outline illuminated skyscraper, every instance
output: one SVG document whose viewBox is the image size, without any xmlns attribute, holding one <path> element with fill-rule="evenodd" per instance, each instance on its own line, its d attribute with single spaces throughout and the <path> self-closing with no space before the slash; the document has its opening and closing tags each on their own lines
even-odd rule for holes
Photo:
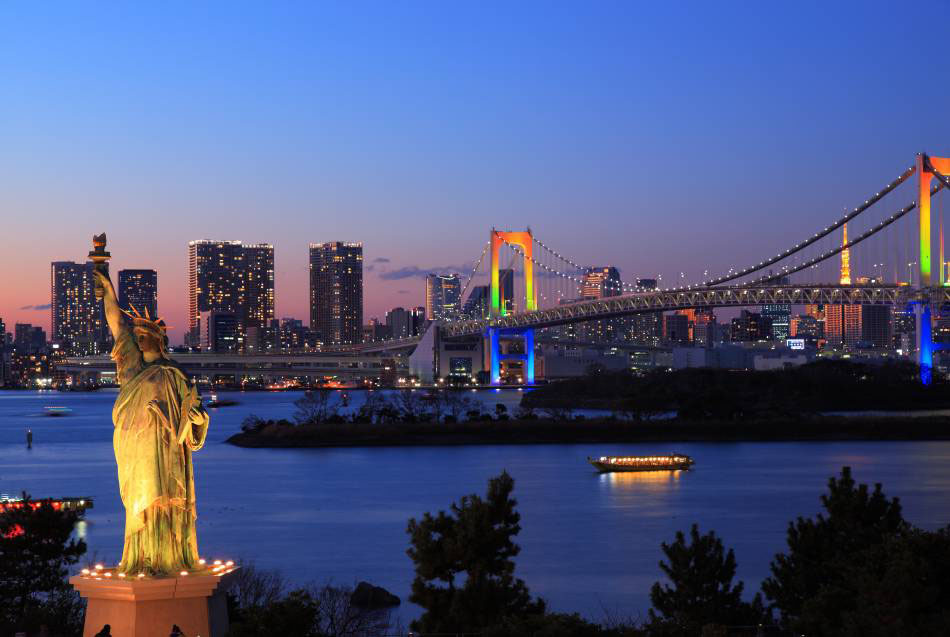
<svg viewBox="0 0 950 637">
<path fill-rule="evenodd" d="M 75 355 L 90 355 L 108 352 L 110 339 L 106 328 L 102 304 L 94 296 L 93 262 L 80 263 L 61 261 L 51 263 L 51 338 L 54 343 L 59 343 L 63 351 Z"/>
<path fill-rule="evenodd" d="M 149 316 L 154 318 L 158 316 L 157 295 L 157 271 L 149 269 L 127 269 L 119 271 L 118 277 L 118 300 L 120 308 L 126 311 L 132 306 L 144 316 L 147 310 Z"/>
<path fill-rule="evenodd" d="M 248 326 L 263 330 L 274 317 L 274 249 L 270 244 L 244 244 L 240 241 L 199 240 L 189 242 L 189 325 L 190 343 L 197 345 L 200 338 L 199 319 L 202 312 L 215 312 L 234 315 L 238 323 L 239 342 L 244 343 L 244 335 Z"/>
<path fill-rule="evenodd" d="M 310 329 L 318 332 L 325 346 L 358 344 L 362 341 L 363 305 L 363 251 L 361 243 L 328 242 L 320 244 L 310 244 Z"/>
<path fill-rule="evenodd" d="M 460 278 L 458 274 L 444 275 L 428 274 L 426 278 L 426 319 L 431 320 L 446 320 L 456 318 L 461 310 L 460 303 L 460 297 L 461 291 Z"/>
</svg>

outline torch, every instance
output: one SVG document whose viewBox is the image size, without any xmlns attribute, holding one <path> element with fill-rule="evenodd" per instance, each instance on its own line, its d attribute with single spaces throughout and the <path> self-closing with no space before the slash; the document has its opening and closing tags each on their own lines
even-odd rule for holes
<svg viewBox="0 0 950 637">
<path fill-rule="evenodd" d="M 94 263 L 93 268 L 108 277 L 108 261 L 111 257 L 111 254 L 105 250 L 106 246 L 106 233 L 93 236 L 93 250 L 88 253 L 88 258 Z M 101 285 L 97 282 L 95 285 L 94 291 L 97 301 L 103 300 L 104 291 Z"/>
</svg>

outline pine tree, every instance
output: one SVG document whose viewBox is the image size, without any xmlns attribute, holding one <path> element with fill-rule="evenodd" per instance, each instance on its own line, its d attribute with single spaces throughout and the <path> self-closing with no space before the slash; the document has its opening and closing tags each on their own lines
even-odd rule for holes
<svg viewBox="0 0 950 637">
<path fill-rule="evenodd" d="M 827 515 L 820 514 L 814 519 L 800 518 L 789 524 L 787 537 L 788 551 L 776 556 L 771 565 L 772 576 L 763 582 L 762 589 L 780 614 L 782 624 L 787 628 L 808 634 L 825 635 L 839 634 L 844 614 L 855 609 L 855 586 L 851 572 L 864 553 L 906 533 L 910 527 L 903 519 L 899 499 L 887 499 L 878 483 L 871 492 L 866 485 L 856 485 L 849 467 L 843 467 L 840 479 L 829 479 L 829 493 L 820 497 Z"/>
<path fill-rule="evenodd" d="M 747 625 L 759 623 L 763 617 L 762 605 L 758 595 L 752 604 L 742 601 L 743 583 L 732 584 L 737 567 L 733 549 L 725 551 L 722 541 L 712 532 L 701 535 L 697 525 L 693 524 L 690 530 L 689 543 L 682 531 L 677 532 L 673 544 L 662 543 L 662 550 L 668 560 L 658 563 L 670 581 L 670 585 L 653 584 L 650 594 L 653 607 L 649 612 L 651 625 L 655 631 L 667 634 L 698 635 L 706 624 Z"/>
<path fill-rule="evenodd" d="M 449 515 L 441 510 L 436 517 L 427 512 L 421 520 L 411 519 L 407 528 L 411 545 L 407 553 L 416 565 L 410 600 L 425 609 L 423 615 L 411 624 L 413 629 L 423 632 L 470 632 L 497 625 L 505 619 L 543 614 L 545 606 L 541 600 L 533 600 L 525 583 L 514 577 L 514 558 L 521 549 L 512 540 L 520 530 L 520 517 L 515 508 L 516 502 L 511 496 L 515 481 L 506 472 L 490 480 L 485 500 L 476 494 L 465 496 L 457 503 L 453 503 Z M 465 573 L 464 583 L 457 581 Z"/>
</svg>

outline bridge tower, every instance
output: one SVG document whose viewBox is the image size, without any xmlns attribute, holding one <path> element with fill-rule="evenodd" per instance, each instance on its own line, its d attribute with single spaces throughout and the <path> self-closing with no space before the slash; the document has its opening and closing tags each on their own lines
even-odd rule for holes
<svg viewBox="0 0 950 637">
<path fill-rule="evenodd" d="M 916 169 L 919 179 L 918 199 L 920 252 L 919 259 L 921 297 L 914 302 L 918 361 L 921 369 L 921 381 L 925 384 L 930 384 L 934 347 L 932 339 L 932 324 L 931 289 L 947 285 L 944 265 L 942 227 L 939 223 L 937 236 L 932 235 L 931 228 L 933 224 L 930 193 L 931 183 L 935 175 L 930 171 L 931 167 L 943 175 L 950 174 L 950 158 L 929 157 L 919 153 L 916 158 Z M 935 253 L 939 260 L 935 271 L 932 257 Z"/>
<path fill-rule="evenodd" d="M 534 241 L 530 229 L 523 231 L 500 231 L 492 228 L 490 239 L 490 306 L 489 313 L 491 318 L 502 317 L 509 313 L 508 303 L 514 299 L 505 298 L 506 290 L 502 289 L 500 277 L 500 250 L 503 244 L 510 244 L 518 247 L 523 255 L 523 266 L 525 285 L 525 311 L 537 311 L 537 304 L 534 287 L 532 250 Z M 524 368 L 523 383 L 531 385 L 535 382 L 534 328 L 516 328 L 502 329 L 490 326 L 485 330 L 487 366 L 490 371 L 491 385 L 501 385 L 501 360 L 521 360 Z M 502 353 L 502 340 L 511 340 L 514 337 L 523 339 L 523 354 Z"/>
</svg>

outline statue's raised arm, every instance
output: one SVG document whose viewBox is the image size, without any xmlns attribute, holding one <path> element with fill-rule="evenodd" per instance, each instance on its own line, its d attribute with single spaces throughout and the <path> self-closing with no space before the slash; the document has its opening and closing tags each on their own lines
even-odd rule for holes
<svg viewBox="0 0 950 637">
<path fill-rule="evenodd" d="M 122 331 L 128 329 L 125 322 L 122 310 L 120 308 L 114 287 L 107 273 L 101 271 L 97 269 L 93 269 L 93 275 L 96 281 L 97 287 L 102 290 L 102 298 L 104 305 L 104 312 L 107 323 L 115 341 L 118 342 L 121 335 Z"/>
</svg>

